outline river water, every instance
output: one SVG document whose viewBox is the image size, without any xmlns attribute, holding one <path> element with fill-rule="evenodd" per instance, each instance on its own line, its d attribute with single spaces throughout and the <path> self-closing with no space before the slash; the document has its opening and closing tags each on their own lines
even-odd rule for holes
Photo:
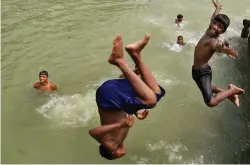
<svg viewBox="0 0 250 165">
<path fill-rule="evenodd" d="M 194 47 L 206 29 L 213 11 L 213 5 L 211 0 L 115 0 L 45 0 L 41 1 L 35 0 L 2 0 L 2 61 L 1 65 L 2 91 L 2 116 L 1 120 L 2 132 L 2 163 L 129 163 L 230 163 L 236 160 L 235 155 L 246 148 L 250 138 L 249 109 L 249 93 L 241 97 L 241 107 L 237 108 L 227 100 L 214 108 L 205 107 L 201 94 L 191 77 L 191 70 Z M 101 83 L 108 79 L 119 77 L 120 71 L 106 62 L 111 50 L 113 38 L 117 32 L 121 32 L 125 44 L 129 44 L 141 38 L 147 33 L 151 33 L 151 39 L 143 54 L 145 61 L 155 76 L 159 84 L 167 90 L 166 95 L 145 121 L 136 121 L 125 142 L 128 154 L 120 160 L 108 161 L 99 156 L 97 143 L 88 135 L 88 130 L 99 124 L 99 119 L 95 102 L 95 91 Z M 250 0 L 243 0 L 239 3 L 233 0 L 221 0 L 224 6 L 222 12 L 228 14 L 231 20 L 231 24 L 224 36 L 233 47 L 241 52 L 239 58 L 235 61 L 222 54 L 215 56 L 210 63 L 213 69 L 213 82 L 225 89 L 229 83 L 233 83 L 249 91 L 249 79 L 246 75 L 249 70 L 249 57 L 246 52 L 247 41 L 240 38 L 243 19 L 250 19 Z M 49 73 L 49 79 L 59 87 L 58 93 L 52 95 L 40 93 L 32 89 L 34 82 L 38 80 L 38 73 L 45 68 Z M 187 45 L 180 50 L 175 44 L 178 35 L 183 35 Z M 178 13 L 184 14 L 184 21 L 180 28 L 176 27 L 173 22 Z M 130 58 L 126 55 L 130 67 L 135 67 Z"/>
</svg>

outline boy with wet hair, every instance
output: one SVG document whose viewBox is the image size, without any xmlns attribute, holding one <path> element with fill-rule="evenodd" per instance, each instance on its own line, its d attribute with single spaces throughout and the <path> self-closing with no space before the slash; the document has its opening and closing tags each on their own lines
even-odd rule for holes
<svg viewBox="0 0 250 165">
<path fill-rule="evenodd" d="M 181 45 L 179 46 L 184 46 L 185 44 L 183 36 L 178 36 L 177 39 L 177 44 Z"/>
<path fill-rule="evenodd" d="M 48 72 L 44 70 L 42 70 L 39 74 L 39 80 L 41 81 L 34 83 L 34 88 L 38 90 L 50 92 L 57 90 L 57 86 L 53 83 L 52 82 L 48 82 Z"/>
<path fill-rule="evenodd" d="M 182 14 L 178 14 L 177 17 L 177 19 L 175 19 L 175 23 L 179 26 L 177 27 L 180 27 L 180 24 L 183 20 L 183 15 Z"/>
<path fill-rule="evenodd" d="M 194 55 L 194 63 L 192 67 L 192 78 L 196 83 L 200 90 L 203 96 L 205 104 L 209 107 L 214 107 L 227 98 L 233 102 L 237 106 L 239 106 L 239 100 L 238 95 L 244 94 L 244 90 L 233 85 L 234 84 L 229 84 L 227 90 L 224 90 L 216 86 L 211 86 L 212 76 L 212 71 L 210 66 L 208 63 L 210 59 L 214 54 L 215 52 L 224 53 L 230 57 L 234 59 L 238 56 L 238 53 L 233 49 L 226 46 L 224 42 L 219 43 L 218 39 L 219 35 L 224 33 L 230 25 L 230 20 L 227 15 L 223 14 L 219 14 L 222 6 L 218 1 L 212 0 L 215 7 L 215 10 L 211 18 L 211 22 L 210 22 L 209 26 L 204 35 L 199 41 L 195 48 Z"/>
</svg>

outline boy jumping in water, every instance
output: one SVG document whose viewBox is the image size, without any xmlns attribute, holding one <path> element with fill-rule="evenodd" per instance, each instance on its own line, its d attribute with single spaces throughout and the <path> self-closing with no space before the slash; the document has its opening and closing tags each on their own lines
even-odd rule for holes
<svg viewBox="0 0 250 165">
<path fill-rule="evenodd" d="M 129 127 L 132 127 L 134 120 L 131 114 L 135 114 L 140 119 L 144 119 L 148 115 L 148 111 L 141 112 L 138 110 L 145 109 L 150 109 L 156 106 L 157 102 L 165 95 L 165 90 L 158 85 L 152 74 L 142 59 L 141 52 L 150 39 L 150 35 L 147 35 L 141 40 L 133 44 L 127 45 L 125 48 L 138 68 L 141 78 L 133 70 L 128 67 L 123 55 L 123 44 L 121 36 L 117 35 L 113 43 L 113 49 L 111 55 L 108 60 L 109 63 L 118 67 L 122 71 L 125 78 L 123 79 L 113 79 L 105 82 L 96 90 L 96 100 L 100 117 L 101 126 L 89 130 L 89 134 L 100 143 L 99 149 L 100 155 L 110 160 L 122 157 L 126 154 L 126 152 L 123 141 L 125 140 L 129 131 Z"/>
<path fill-rule="evenodd" d="M 228 85 L 228 90 L 224 90 L 218 87 L 211 85 L 212 77 L 212 72 L 211 68 L 208 63 L 208 62 L 215 52 L 225 53 L 229 56 L 234 59 L 238 56 L 238 53 L 233 49 L 226 46 L 225 47 L 225 43 L 220 44 L 218 40 L 219 35 L 225 32 L 230 24 L 230 20 L 227 15 L 223 14 L 219 14 L 220 10 L 222 6 L 218 1 L 212 0 L 215 7 L 216 8 L 212 16 L 211 21 L 209 27 L 203 37 L 199 41 L 195 48 L 194 57 L 194 64 L 192 68 L 192 75 L 193 79 L 196 83 L 200 90 L 203 96 L 205 102 L 208 107 L 213 107 L 219 104 L 219 103 L 227 98 L 231 100 L 236 106 L 239 106 L 239 100 L 238 95 L 243 94 L 244 90 L 237 87 L 231 84 Z"/>
</svg>

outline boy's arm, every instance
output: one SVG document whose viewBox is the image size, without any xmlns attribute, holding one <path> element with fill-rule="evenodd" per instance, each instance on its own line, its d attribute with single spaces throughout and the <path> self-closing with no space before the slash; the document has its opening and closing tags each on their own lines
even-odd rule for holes
<svg viewBox="0 0 250 165">
<path fill-rule="evenodd" d="M 120 123 L 116 123 L 107 125 L 99 126 L 90 130 L 89 129 L 89 134 L 97 141 L 101 144 L 102 144 L 111 150 L 111 151 L 116 150 L 117 146 L 117 145 L 114 139 L 107 134 L 113 131 L 122 127 L 121 123 L 119 122 Z"/>
<path fill-rule="evenodd" d="M 222 8 L 222 5 L 217 1 L 219 0 L 214 1 L 216 0 L 212 0 L 213 3 L 215 7 L 215 10 L 211 18 L 211 22 L 213 20 L 215 16 L 217 16 Z"/>
<path fill-rule="evenodd" d="M 35 82 L 37 83 L 34 83 L 33 87 L 34 89 L 38 89 L 39 87 L 39 82 Z"/>
<path fill-rule="evenodd" d="M 112 151 L 116 150 L 118 146 L 121 143 L 117 143 L 117 139 L 114 139 L 114 137 L 109 136 L 109 133 L 115 130 L 120 129 L 124 127 L 132 127 L 133 123 L 134 123 L 134 119 L 131 115 L 127 115 L 126 118 L 121 121 L 120 122 L 106 125 L 99 126 L 90 130 L 89 129 L 89 134 L 97 141 L 102 144 L 110 150 Z M 119 138 L 118 141 L 120 140 Z"/>
<path fill-rule="evenodd" d="M 57 86 L 53 83 L 50 83 L 50 85 L 53 90 L 57 90 Z"/>
<path fill-rule="evenodd" d="M 222 44 L 217 41 L 219 40 L 213 39 L 212 39 L 210 43 L 212 50 L 214 50 L 216 52 L 220 53 L 224 53 L 228 55 L 229 56 L 234 59 L 238 56 L 238 52 L 233 49 L 226 46 L 225 45 L 224 41 Z"/>
</svg>

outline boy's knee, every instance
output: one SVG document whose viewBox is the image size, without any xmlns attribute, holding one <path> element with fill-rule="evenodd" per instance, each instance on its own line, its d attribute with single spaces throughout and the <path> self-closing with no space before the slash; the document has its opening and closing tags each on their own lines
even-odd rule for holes
<svg viewBox="0 0 250 165">
<path fill-rule="evenodd" d="M 155 94 L 148 96 L 146 100 L 145 99 L 144 104 L 151 107 L 151 106 L 155 106 L 157 102 L 157 99 Z"/>
<path fill-rule="evenodd" d="M 216 103 L 212 100 L 208 102 L 206 102 L 206 105 L 209 107 L 214 107 L 218 104 Z"/>
</svg>

